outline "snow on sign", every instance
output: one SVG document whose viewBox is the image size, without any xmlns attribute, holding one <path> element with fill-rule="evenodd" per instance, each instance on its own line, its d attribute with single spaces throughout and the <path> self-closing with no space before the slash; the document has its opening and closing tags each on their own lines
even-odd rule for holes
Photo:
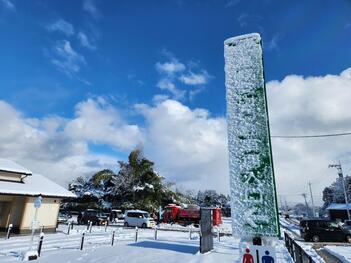
<svg viewBox="0 0 351 263">
<path fill-rule="evenodd" d="M 246 246 L 241 248 L 240 251 L 240 255 L 241 263 L 276 263 L 276 255 L 275 251 L 273 247 L 265 246 L 256 246 L 250 245 L 252 246 Z"/>
<path fill-rule="evenodd" d="M 228 141 L 229 157 L 231 202 L 233 229 L 233 233 L 242 236 L 279 236 L 279 229 L 276 194 L 271 151 L 270 138 L 263 69 L 262 48 L 260 35 L 255 33 L 227 39 L 224 43 L 225 53 L 225 64 L 227 107 Z"/>
</svg>

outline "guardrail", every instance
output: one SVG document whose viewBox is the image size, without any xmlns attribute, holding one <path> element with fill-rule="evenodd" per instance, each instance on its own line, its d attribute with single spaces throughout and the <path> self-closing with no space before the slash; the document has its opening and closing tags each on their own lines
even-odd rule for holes
<svg viewBox="0 0 351 263">
<path fill-rule="evenodd" d="M 285 245 L 291 256 L 296 263 L 316 263 L 311 256 L 306 253 L 306 251 L 302 249 L 300 245 L 298 245 L 294 239 L 286 232 L 284 232 Z"/>
</svg>

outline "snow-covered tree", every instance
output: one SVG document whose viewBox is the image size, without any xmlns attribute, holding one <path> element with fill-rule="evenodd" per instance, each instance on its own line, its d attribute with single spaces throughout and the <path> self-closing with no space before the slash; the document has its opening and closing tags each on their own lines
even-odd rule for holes
<svg viewBox="0 0 351 263">
<path fill-rule="evenodd" d="M 89 178 L 80 177 L 73 181 L 69 186 L 70 190 L 76 193 L 78 197 L 77 202 L 86 206 L 102 208 L 106 208 L 115 207 L 127 209 L 134 208 L 142 209 L 150 211 L 156 211 L 159 206 L 164 206 L 169 203 L 179 202 L 181 198 L 181 193 L 172 191 L 172 184 L 165 182 L 163 177 L 158 174 L 154 169 L 154 163 L 145 157 L 141 149 L 135 149 L 130 154 L 127 162 L 119 161 L 120 171 L 116 174 L 110 170 L 103 170 L 98 172 Z"/>
<path fill-rule="evenodd" d="M 342 180 L 344 180 L 346 192 L 347 193 L 348 201 L 351 202 L 351 176 L 347 176 L 343 178 L 337 178 L 335 182 L 334 182 L 323 190 L 323 199 L 324 203 L 323 207 L 324 209 L 332 203 L 345 203 L 345 198 L 343 184 Z"/>
<path fill-rule="evenodd" d="M 207 190 L 203 191 L 199 191 L 196 198 L 198 206 L 214 207 L 213 206 L 219 207 L 223 207 L 227 204 L 229 200 L 229 196 L 226 196 L 222 194 L 218 194 L 215 190 Z"/>
</svg>

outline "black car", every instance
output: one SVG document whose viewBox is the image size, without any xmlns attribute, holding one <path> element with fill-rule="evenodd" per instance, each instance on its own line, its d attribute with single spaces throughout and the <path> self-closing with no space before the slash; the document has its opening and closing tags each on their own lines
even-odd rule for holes
<svg viewBox="0 0 351 263">
<path fill-rule="evenodd" d="M 320 219 L 307 219 L 300 221 L 300 234 L 302 238 L 306 241 L 321 242 L 319 241 L 336 242 L 346 242 L 351 243 L 351 229 L 343 226 L 341 226 L 334 222 L 330 220 Z"/>
<path fill-rule="evenodd" d="M 78 215 L 77 219 L 77 223 L 80 224 L 88 224 L 90 221 L 94 225 L 108 224 L 108 216 L 107 214 L 100 211 L 91 209 L 88 209 Z"/>
</svg>

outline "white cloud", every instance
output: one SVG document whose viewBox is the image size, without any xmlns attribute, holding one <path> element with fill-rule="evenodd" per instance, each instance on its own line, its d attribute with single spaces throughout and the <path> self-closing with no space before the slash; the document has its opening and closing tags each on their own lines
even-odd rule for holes
<svg viewBox="0 0 351 263">
<path fill-rule="evenodd" d="M 14 11 L 16 10 L 16 8 L 12 0 L 1 0 L 0 2 L 1 2 L 3 6 L 9 10 Z"/>
<path fill-rule="evenodd" d="M 240 0 L 227 0 L 226 5 L 226 7 L 230 7 L 235 6 L 240 3 Z"/>
<path fill-rule="evenodd" d="M 204 109 L 191 109 L 179 102 L 162 97 L 155 101 L 155 106 L 140 105 L 137 107 L 146 120 L 145 150 L 156 163 L 161 172 L 168 178 L 183 186 L 190 188 L 214 188 L 222 191 L 227 189 L 228 182 L 226 124 L 225 118 L 212 118 Z M 351 93 L 351 68 L 344 71 L 339 75 L 329 75 L 318 77 L 304 77 L 292 75 L 288 76 L 281 81 L 272 81 L 267 84 L 267 88 L 271 135 L 296 135 L 329 133 L 350 131 L 351 115 L 349 108 Z M 297 202 L 303 201 L 301 193 L 308 192 L 308 181 L 312 181 L 316 204 L 321 202 L 322 189 L 336 179 L 336 172 L 332 169 L 328 169 L 328 164 L 338 160 L 345 161 L 345 174 L 349 173 L 351 166 L 351 147 L 350 138 L 346 136 L 320 139 L 291 140 L 272 138 L 273 153 L 278 193 L 289 201 Z"/>
<path fill-rule="evenodd" d="M 202 85 L 207 84 L 209 77 L 208 73 L 205 71 L 203 71 L 203 72 L 195 74 L 196 73 L 190 72 L 187 74 L 182 74 L 179 78 L 180 81 L 188 85 Z"/>
<path fill-rule="evenodd" d="M 72 138 L 81 140 L 85 140 L 100 144 L 105 144 L 115 148 L 124 150 L 129 149 L 138 144 L 142 141 L 141 131 L 137 125 L 129 125 L 122 119 L 118 111 L 104 100 L 100 98 L 99 100 L 87 99 L 89 100 L 77 104 L 75 111 L 77 116 L 72 120 L 68 122 L 65 128 L 65 133 L 69 135 Z"/>
<path fill-rule="evenodd" d="M 299 135 L 320 134 L 351 131 L 351 113 L 349 109 L 351 94 L 351 67 L 338 75 L 329 75 L 317 77 L 306 77 L 291 75 L 286 77 L 281 81 L 272 81 L 267 84 L 269 108 L 272 135 Z M 308 192 L 307 184 L 309 180 L 313 183 L 314 193 L 320 203 L 323 188 L 336 178 L 335 170 L 328 169 L 328 164 L 339 160 L 350 160 L 351 156 L 349 156 L 351 145 L 349 136 L 343 137 L 333 137 L 310 139 L 284 139 L 272 138 L 274 162 L 277 180 L 278 192 L 287 195 L 288 200 L 303 201 L 301 193 Z M 351 166 L 345 166 L 345 171 L 347 174 Z"/>
<path fill-rule="evenodd" d="M 272 39 L 267 42 L 267 44 L 266 46 L 264 42 L 264 48 L 265 46 L 268 51 L 269 49 L 269 51 L 278 49 L 278 41 L 280 40 L 280 36 L 279 34 L 275 34 L 272 38 Z"/>
<path fill-rule="evenodd" d="M 172 81 L 172 80 L 166 78 L 162 78 L 157 84 L 157 88 L 158 86 L 161 90 L 165 90 L 168 91 L 173 95 L 175 99 L 183 99 L 186 93 L 186 91 L 179 89 L 178 89 Z"/>
<path fill-rule="evenodd" d="M 96 6 L 96 4 L 94 0 L 84 0 L 83 5 L 83 10 L 90 14 L 93 18 L 97 19 L 101 17 L 101 13 L 99 9 Z"/>
<path fill-rule="evenodd" d="M 82 46 L 91 50 L 95 50 L 96 48 L 96 47 L 88 37 L 85 33 L 81 32 L 79 32 L 77 36 Z"/>
<path fill-rule="evenodd" d="M 169 61 L 163 62 L 158 62 L 154 65 L 156 69 L 160 75 L 160 79 L 157 84 L 160 89 L 171 93 L 173 99 L 178 100 L 182 100 L 186 99 L 193 100 L 195 96 L 203 91 L 205 87 L 193 89 L 189 86 L 193 86 L 204 85 L 208 83 L 210 76 L 205 69 L 199 69 L 199 67 L 196 63 L 192 62 L 187 63 L 187 66 L 179 61 L 173 54 L 165 50 L 163 50 L 164 55 L 168 57 Z M 184 89 L 184 84 L 188 86 L 188 89 Z M 194 70 L 199 72 L 193 72 Z M 183 85 L 183 88 L 180 87 Z"/>
<path fill-rule="evenodd" d="M 93 100 L 89 99 L 80 103 L 76 107 L 76 113 L 74 118 L 70 119 L 66 119 L 56 116 L 41 118 L 28 118 L 23 116 L 20 112 L 4 101 L 0 101 L 0 121 L 2 124 L 2 129 L 0 129 L 0 157 L 7 158 L 17 161 L 30 169 L 34 172 L 41 173 L 58 182 L 64 185 L 73 179 L 78 176 L 90 174 L 104 168 L 117 168 L 117 159 L 106 155 L 93 153 L 89 149 L 88 144 L 91 143 L 107 144 L 111 147 L 117 148 L 121 150 L 129 151 L 138 144 L 141 139 L 140 133 L 135 125 L 128 125 L 122 120 L 118 111 L 101 99 Z"/>
<path fill-rule="evenodd" d="M 79 72 L 81 67 L 81 66 L 86 64 L 85 58 L 80 54 L 73 49 L 70 43 L 70 41 L 65 40 L 61 41 L 58 41 L 53 50 L 54 54 L 54 58 L 51 58 L 51 62 L 56 66 L 62 71 L 69 75 L 71 75 Z"/>
<path fill-rule="evenodd" d="M 185 66 L 183 63 L 181 63 L 175 59 L 174 59 L 171 61 L 163 63 L 157 62 L 155 66 L 158 72 L 163 73 L 167 73 L 165 74 L 171 75 L 178 72 L 184 71 L 186 67 Z"/>
<path fill-rule="evenodd" d="M 35 171 L 43 173 L 61 182 L 65 182 L 77 176 L 115 165 L 117 161 L 112 157 L 94 153 L 89 150 L 88 144 L 93 143 L 108 146 L 126 153 L 142 141 L 146 155 L 155 162 L 157 168 L 166 178 L 185 188 L 201 189 L 212 188 L 223 192 L 228 191 L 228 165 L 226 127 L 225 117 L 212 117 L 206 109 L 191 109 L 178 101 L 170 99 L 161 94 L 154 96 L 154 105 L 139 104 L 135 106 L 136 110 L 145 119 L 145 125 L 141 127 L 127 122 L 118 110 L 103 99 L 89 99 L 76 105 L 74 118 L 68 119 L 57 117 L 38 118 L 25 118 L 21 113 L 5 102 L 0 101 L 0 121 L 2 125 L 0 132 L 0 156 L 17 160 Z M 350 131 L 351 113 L 349 109 L 351 94 L 351 67 L 338 75 L 329 75 L 316 77 L 288 76 L 281 81 L 272 81 L 267 84 L 268 105 L 272 135 L 297 135 L 329 133 Z M 291 140 L 272 138 L 272 144 L 278 194 L 282 194 L 289 201 L 303 201 L 301 193 L 308 191 L 308 181 L 312 182 L 316 202 L 321 202 L 321 195 L 323 188 L 332 182 L 337 176 L 335 170 L 328 168 L 328 164 L 340 160 L 345 163 L 344 172 L 348 174 L 351 167 L 351 142 L 349 136 L 318 139 Z"/>
<path fill-rule="evenodd" d="M 226 123 L 224 118 L 218 118 L 210 117 L 208 111 L 201 109 L 191 109 L 177 101 L 173 100 L 165 100 L 153 106 L 143 104 L 135 106 L 139 112 L 145 117 L 147 125 L 145 128 L 146 132 L 146 136 L 144 148 L 147 155 L 151 160 L 155 161 L 157 168 L 167 179 L 175 182 L 179 185 L 187 188 L 200 189 L 208 188 L 215 189 L 222 191 L 228 191 L 228 165 L 226 145 Z"/>
<path fill-rule="evenodd" d="M 68 22 L 62 19 L 60 19 L 55 22 L 47 26 L 47 29 L 50 31 L 56 31 L 64 33 L 66 36 L 70 36 L 74 34 L 74 27 Z"/>
<path fill-rule="evenodd" d="M 241 14 L 237 19 L 241 27 L 245 27 L 251 25 L 255 25 L 259 24 L 259 23 L 262 19 L 263 18 L 259 15 L 250 14 L 244 13 L 245 14 Z"/>
</svg>

